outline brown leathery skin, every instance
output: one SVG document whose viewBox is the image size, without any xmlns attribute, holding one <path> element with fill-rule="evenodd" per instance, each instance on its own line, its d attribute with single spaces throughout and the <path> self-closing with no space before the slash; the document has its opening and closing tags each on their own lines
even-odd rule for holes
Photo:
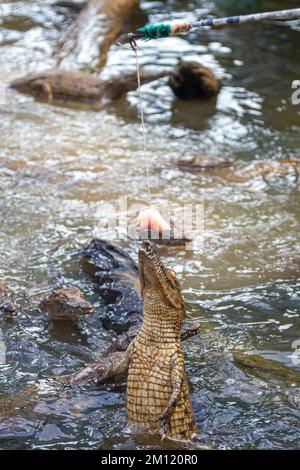
<svg viewBox="0 0 300 470">
<path fill-rule="evenodd" d="M 144 303 L 143 314 L 143 323 L 139 334 L 131 345 L 127 390 L 127 412 L 129 422 L 143 425 L 159 431 L 162 436 L 182 440 L 189 440 L 196 430 L 189 393 L 181 341 L 181 330 L 184 314 L 184 305 L 179 284 L 173 271 L 166 269 L 153 248 L 150 242 L 145 242 L 139 253 L 139 264 L 142 295 Z"/>
<path fill-rule="evenodd" d="M 51 105 L 55 100 L 70 102 L 77 102 L 91 104 L 95 109 L 99 110 L 114 100 L 118 99 L 124 94 L 137 88 L 137 78 L 135 72 L 119 77 L 113 77 L 108 80 L 102 80 L 95 76 L 88 73 L 55 69 L 22 77 L 11 82 L 10 87 L 22 93 L 31 95 L 39 99 L 46 100 Z M 167 72 L 148 73 L 141 71 L 141 83 L 145 83 L 153 81 L 168 75 Z"/>
</svg>

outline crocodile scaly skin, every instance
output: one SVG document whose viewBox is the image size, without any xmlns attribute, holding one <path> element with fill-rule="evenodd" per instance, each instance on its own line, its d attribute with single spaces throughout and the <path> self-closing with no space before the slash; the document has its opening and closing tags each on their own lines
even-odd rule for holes
<svg viewBox="0 0 300 470">
<path fill-rule="evenodd" d="M 143 314 L 143 322 L 140 332 L 131 345 L 131 356 L 128 375 L 127 396 L 127 412 L 129 422 L 147 426 L 154 430 L 160 431 L 162 435 L 175 439 L 184 440 L 190 439 L 196 430 L 185 370 L 185 364 L 182 351 L 181 332 L 184 308 L 179 285 L 173 272 L 165 268 L 150 244 L 146 243 L 140 253 L 140 270 L 143 299 L 144 303 Z M 158 278 L 155 280 L 156 270 Z"/>
</svg>

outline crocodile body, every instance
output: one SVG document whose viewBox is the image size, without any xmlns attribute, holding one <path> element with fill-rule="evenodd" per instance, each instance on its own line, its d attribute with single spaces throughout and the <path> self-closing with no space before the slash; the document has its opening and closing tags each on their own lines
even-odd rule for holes
<svg viewBox="0 0 300 470">
<path fill-rule="evenodd" d="M 175 439 L 186 440 L 191 438 L 196 429 L 190 400 L 181 340 L 181 330 L 184 314 L 184 305 L 179 284 L 173 271 L 166 268 L 149 242 L 145 242 L 139 252 L 139 267 L 142 297 L 144 302 L 143 313 L 143 323 L 139 334 L 126 351 L 130 360 L 127 389 L 127 410 L 129 422 L 148 426 L 154 430 L 159 430 L 162 435 Z"/>
</svg>

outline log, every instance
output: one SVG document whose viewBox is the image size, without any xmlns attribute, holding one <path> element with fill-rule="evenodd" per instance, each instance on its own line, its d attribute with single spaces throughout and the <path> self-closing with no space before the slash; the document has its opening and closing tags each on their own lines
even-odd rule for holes
<svg viewBox="0 0 300 470">
<path fill-rule="evenodd" d="M 65 103 L 84 103 L 92 106 L 95 110 L 99 110 L 113 101 L 116 100 L 126 93 L 137 88 L 137 78 L 135 72 L 119 77 L 113 77 L 108 80 L 102 80 L 93 75 L 87 73 L 62 70 L 49 70 L 38 74 L 28 75 L 15 80 L 10 85 L 10 87 L 22 93 L 29 94 L 41 100 L 46 100 L 50 104 L 54 104 L 57 100 L 60 104 Z M 140 78 L 142 84 L 153 81 L 168 75 L 168 72 L 147 73 L 142 71 Z"/>
<path fill-rule="evenodd" d="M 88 67 L 98 71 L 105 64 L 108 52 L 111 46 L 116 40 L 126 29 L 126 25 L 135 12 L 139 5 L 139 0 L 90 0 L 85 8 L 83 8 L 58 45 L 56 55 L 58 67 L 83 69 Z"/>
</svg>

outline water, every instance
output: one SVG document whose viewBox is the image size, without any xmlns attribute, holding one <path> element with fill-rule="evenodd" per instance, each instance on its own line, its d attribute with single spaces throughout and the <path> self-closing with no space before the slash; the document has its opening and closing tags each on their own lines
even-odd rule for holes
<svg viewBox="0 0 300 470">
<path fill-rule="evenodd" d="M 299 32 L 281 26 L 262 25 L 216 31 L 195 31 L 186 38 L 166 39 L 141 45 L 141 64 L 148 70 L 170 69 L 183 57 L 196 59 L 211 67 L 222 80 L 223 86 L 215 107 L 176 102 L 164 79 L 143 87 L 148 140 L 151 147 L 151 184 L 153 201 L 205 203 L 205 242 L 200 252 L 186 252 L 177 249 L 163 250 L 164 259 L 178 272 L 187 304 L 187 317 L 202 320 L 202 335 L 186 344 L 187 370 L 192 386 L 192 399 L 199 430 L 198 442 L 217 448 L 299 448 L 299 387 L 270 376 L 257 377 L 236 366 L 230 353 L 232 349 L 256 351 L 263 357 L 275 360 L 296 371 L 300 367 L 292 362 L 293 342 L 300 339 L 299 311 L 300 291 L 299 287 L 300 241 L 299 184 L 284 178 L 269 186 L 259 175 L 251 174 L 245 182 L 234 181 L 225 173 L 215 175 L 183 173 L 176 168 L 177 159 L 199 153 L 237 159 L 237 171 L 256 161 L 296 158 L 300 153 L 300 107 L 291 105 L 292 81 L 300 79 L 299 50 Z M 12 449 L 84 448 L 125 449 L 173 448 L 174 444 L 159 441 L 156 437 L 130 432 L 126 426 L 124 389 L 76 392 L 66 396 L 50 395 L 43 379 L 72 372 L 89 362 L 110 343 L 113 333 L 102 330 L 98 317 L 104 307 L 95 294 L 93 283 L 79 270 L 79 252 L 97 232 L 97 211 L 102 200 L 117 204 L 120 196 L 129 196 L 129 203 L 147 203 L 147 196 L 137 93 L 133 92 L 103 112 L 49 106 L 5 88 L 9 81 L 30 71 L 44 70 L 55 65 L 52 53 L 61 32 L 76 14 L 53 6 L 54 1 L 6 1 L 0 3 L 1 139 L 0 206 L 0 280 L 16 293 L 22 312 L 14 321 L 0 321 L 0 395 L 16 394 L 16 405 L 0 408 L 0 447 Z M 78 285 L 97 306 L 93 320 L 82 319 L 77 323 L 55 325 L 26 307 L 25 296 L 37 298 L 55 286 Z M 238 13 L 237 2 L 171 1 L 142 3 L 142 17 L 148 14 L 153 21 L 197 15 Z M 110 52 L 102 77 L 134 69 L 136 60 L 130 51 L 114 46 Z M 28 405 L 28 384 L 40 383 L 38 401 Z M 265 1 L 264 9 L 296 6 L 297 2 Z M 138 244 L 133 242 L 123 245 L 136 258 Z"/>
</svg>

